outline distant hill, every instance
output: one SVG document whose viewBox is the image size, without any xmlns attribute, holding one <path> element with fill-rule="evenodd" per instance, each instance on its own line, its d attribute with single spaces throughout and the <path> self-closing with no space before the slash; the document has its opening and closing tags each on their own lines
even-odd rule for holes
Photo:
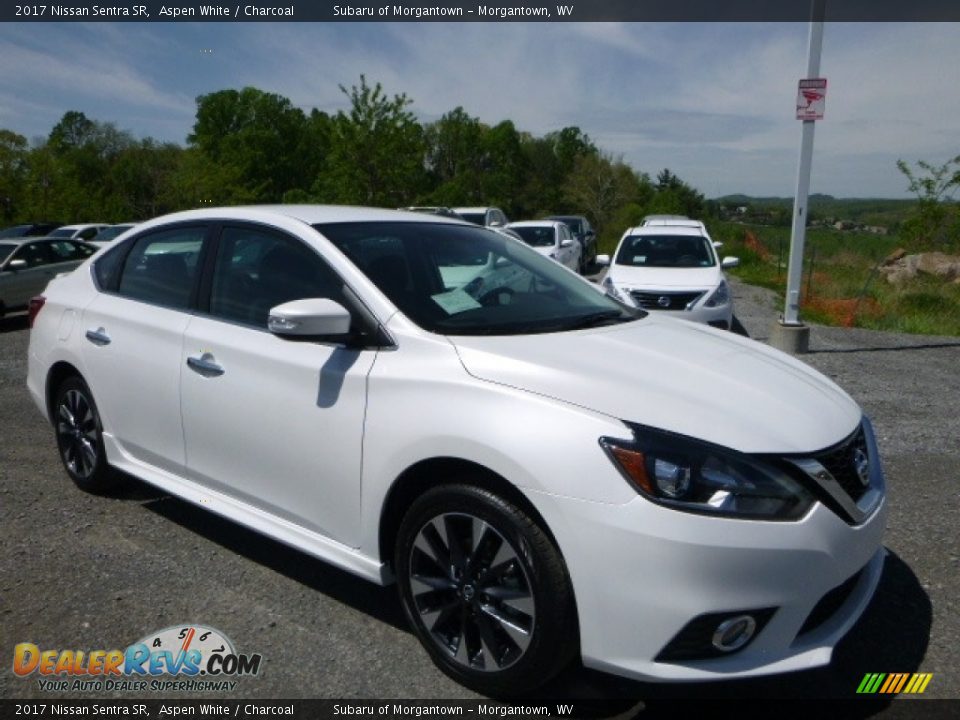
<svg viewBox="0 0 960 720">
<path fill-rule="evenodd" d="M 904 199 L 862 198 L 839 198 L 824 194 L 811 194 L 809 198 L 810 216 L 817 219 L 832 218 L 838 220 L 846 220 L 876 225 L 893 226 L 903 221 L 909 212 L 916 204 L 916 200 Z M 753 214 L 779 210 L 792 210 L 793 197 L 757 197 L 740 194 L 732 194 L 717 198 L 713 201 L 728 208 L 747 206 Z"/>
</svg>

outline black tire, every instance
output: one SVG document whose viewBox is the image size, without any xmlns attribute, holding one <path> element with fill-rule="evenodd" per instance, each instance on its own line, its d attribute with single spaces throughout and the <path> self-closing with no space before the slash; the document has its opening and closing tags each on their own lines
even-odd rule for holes
<svg viewBox="0 0 960 720">
<path fill-rule="evenodd" d="M 738 318 L 734 315 L 731 321 L 730 331 L 736 334 L 746 337 L 750 337 L 749 333 L 745 327 Z"/>
<path fill-rule="evenodd" d="M 484 695 L 507 698 L 529 692 L 556 676 L 573 658 L 579 647 L 575 606 L 568 574 L 561 555 L 545 531 L 521 509 L 496 494 L 475 486 L 458 484 L 433 488 L 416 500 L 408 510 L 398 532 L 394 562 L 402 606 L 418 638 L 439 668 L 454 680 Z"/>
<path fill-rule="evenodd" d="M 57 391 L 53 407 L 53 425 L 60 457 L 66 471 L 75 484 L 85 492 L 102 493 L 114 487 L 117 480 L 107 462 L 102 437 L 102 424 L 92 394 L 85 382 L 81 378 L 74 376 L 63 381 Z"/>
</svg>

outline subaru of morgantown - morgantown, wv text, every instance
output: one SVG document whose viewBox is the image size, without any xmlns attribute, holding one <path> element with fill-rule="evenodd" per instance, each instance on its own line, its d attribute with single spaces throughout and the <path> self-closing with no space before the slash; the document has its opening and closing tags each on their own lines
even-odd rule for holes
<svg viewBox="0 0 960 720">
<path fill-rule="evenodd" d="M 883 565 L 884 481 L 873 429 L 857 404 L 831 381 L 795 359 L 740 336 L 619 302 L 517 239 L 454 219 L 390 210 L 290 205 L 188 211 L 145 222 L 71 272 L 56 278 L 31 305 L 28 390 L 51 423 L 66 472 L 83 491 L 102 492 L 126 473 L 378 584 L 396 583 L 405 613 L 426 651 L 445 673 L 478 692 L 496 695 L 526 692 L 553 677 L 578 655 L 587 667 L 645 680 L 708 680 L 784 672 L 829 663 L 833 647 L 861 615 L 877 586 Z"/>
</svg>

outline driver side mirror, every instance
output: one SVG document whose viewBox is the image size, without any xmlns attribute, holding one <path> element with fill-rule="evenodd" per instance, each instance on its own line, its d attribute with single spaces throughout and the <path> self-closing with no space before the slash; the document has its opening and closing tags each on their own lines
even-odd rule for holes
<svg viewBox="0 0 960 720">
<path fill-rule="evenodd" d="M 565 239 L 561 241 L 560 246 L 561 248 L 565 248 L 573 246 L 573 240 L 569 239 Z"/>
<path fill-rule="evenodd" d="M 606 254 L 601 254 L 596 256 L 595 262 L 596 266 L 605 267 L 610 265 L 610 256 Z"/>
<path fill-rule="evenodd" d="M 17 258 L 10 261 L 7 266 L 7 269 L 14 272 L 27 268 L 27 261 L 21 258 Z"/>
<path fill-rule="evenodd" d="M 731 268 L 739 266 L 740 262 L 738 258 L 733 256 L 728 256 L 723 258 L 722 263 L 722 268 Z"/>
<path fill-rule="evenodd" d="M 269 311 L 267 324 L 270 332 L 280 336 L 316 337 L 332 341 L 345 341 L 350 334 L 351 316 L 347 309 L 333 300 L 322 298 L 309 298 L 291 301 L 274 307 Z"/>
</svg>

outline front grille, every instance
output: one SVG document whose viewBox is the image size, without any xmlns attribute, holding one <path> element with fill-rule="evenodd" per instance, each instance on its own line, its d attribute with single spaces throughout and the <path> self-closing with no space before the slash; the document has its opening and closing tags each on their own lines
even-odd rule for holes
<svg viewBox="0 0 960 720">
<path fill-rule="evenodd" d="M 799 637 L 816 629 L 832 617 L 842 606 L 853 592 L 861 576 L 863 569 L 846 581 L 826 593 L 812 610 L 798 633 Z"/>
<path fill-rule="evenodd" d="M 856 502 L 863 496 L 868 488 L 861 481 L 856 468 L 855 456 L 858 449 L 868 455 L 863 427 L 861 426 L 857 432 L 839 446 L 815 457 L 830 473 L 847 494 Z"/>
<path fill-rule="evenodd" d="M 684 310 L 691 306 L 703 295 L 705 291 L 681 292 L 644 292 L 635 290 L 630 292 L 633 299 L 641 308 L 649 310 Z"/>
</svg>

